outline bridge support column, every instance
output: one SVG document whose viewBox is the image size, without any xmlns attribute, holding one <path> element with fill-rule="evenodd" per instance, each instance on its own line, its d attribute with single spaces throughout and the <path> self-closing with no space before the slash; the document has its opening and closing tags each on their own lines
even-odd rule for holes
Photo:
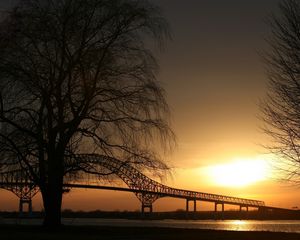
<svg viewBox="0 0 300 240">
<path fill-rule="evenodd" d="M 223 213 L 225 210 L 225 204 L 224 203 L 217 203 L 216 201 L 215 206 L 215 212 L 219 211 L 218 210 L 218 205 L 220 204 L 221 205 L 221 209 Z"/>
<path fill-rule="evenodd" d="M 31 216 L 32 216 L 32 200 L 30 199 L 24 199 L 20 198 L 19 205 L 19 214 L 22 218 L 23 214 L 23 211 L 24 213 L 23 208 L 24 204 L 27 204 L 28 206 L 28 215 Z"/>
<path fill-rule="evenodd" d="M 220 217 L 223 219 L 224 219 L 225 204 L 222 202 L 223 203 L 217 202 L 215 202 L 215 217 L 216 219 Z M 221 215 L 220 215 L 216 212 L 218 212 L 218 207 L 219 203 L 222 207 L 221 210 Z"/>
<path fill-rule="evenodd" d="M 141 210 L 143 214 L 144 212 L 145 214 L 145 209 L 149 209 L 149 212 L 152 213 L 153 212 L 153 208 L 151 203 L 150 205 L 148 204 L 142 204 Z"/>
<path fill-rule="evenodd" d="M 189 212 L 189 199 L 186 199 L 186 212 Z"/>
<path fill-rule="evenodd" d="M 197 210 L 196 199 L 192 200 L 193 199 L 186 199 L 186 212 L 189 212 L 189 202 L 192 201 L 193 201 L 194 206 L 193 207 L 193 211 L 196 212 Z"/>
<path fill-rule="evenodd" d="M 242 211 L 243 207 L 245 207 L 247 212 L 249 211 L 249 206 L 244 206 L 240 205 L 240 213 Z"/>
</svg>

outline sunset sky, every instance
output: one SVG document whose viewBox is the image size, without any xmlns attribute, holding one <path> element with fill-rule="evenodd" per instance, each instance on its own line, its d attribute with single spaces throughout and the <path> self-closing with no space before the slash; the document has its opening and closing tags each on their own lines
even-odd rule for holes
<svg viewBox="0 0 300 240">
<path fill-rule="evenodd" d="M 158 77 L 166 91 L 167 97 L 172 113 L 172 125 L 177 137 L 178 146 L 166 159 L 172 168 L 171 175 L 164 179 L 163 183 L 172 187 L 211 193 L 263 200 L 268 205 L 289 208 L 299 205 L 300 193 L 299 189 L 278 181 L 272 173 L 271 157 L 261 145 L 268 143 L 269 139 L 259 130 L 262 125 L 259 119 L 258 101 L 266 95 L 266 86 L 267 80 L 263 65 L 259 56 L 259 52 L 266 50 L 267 46 L 264 39 L 268 36 L 269 31 L 266 20 L 269 15 L 276 11 L 278 0 L 150 0 L 162 8 L 163 12 L 171 27 L 173 40 L 167 43 L 163 53 L 156 53 L 161 67 Z M 90 190 L 74 190 L 64 196 L 63 208 L 77 210 L 135 210 L 140 209 L 140 204 L 133 193 L 126 193 Z M 154 211 L 185 209 L 185 200 L 165 198 L 157 200 L 154 204 Z M 0 210 L 12 210 L 18 208 L 18 199 L 11 193 L 0 189 Z M 213 205 L 199 202 L 198 210 L 213 209 Z M 34 209 L 43 208 L 38 195 L 34 200 Z M 11 1 L 0 1 L 0 8 L 5 9 Z"/>
</svg>

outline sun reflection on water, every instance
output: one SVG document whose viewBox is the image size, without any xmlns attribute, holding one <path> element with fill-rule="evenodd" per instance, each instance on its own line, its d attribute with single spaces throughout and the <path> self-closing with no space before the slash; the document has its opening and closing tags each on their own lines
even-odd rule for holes
<svg viewBox="0 0 300 240">
<path fill-rule="evenodd" d="M 247 222 L 242 220 L 235 220 L 231 221 L 231 224 L 236 225 L 243 225 L 247 224 Z"/>
</svg>

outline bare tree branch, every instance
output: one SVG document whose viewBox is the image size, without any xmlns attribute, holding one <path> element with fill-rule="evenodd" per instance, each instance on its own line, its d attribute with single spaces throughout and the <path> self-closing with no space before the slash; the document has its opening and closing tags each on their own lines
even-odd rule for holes
<svg viewBox="0 0 300 240">
<path fill-rule="evenodd" d="M 280 16 L 272 15 L 270 22 L 272 36 L 267 40 L 271 50 L 264 53 L 263 57 L 267 67 L 269 82 L 269 89 L 268 96 L 261 102 L 262 116 L 262 120 L 266 123 L 264 130 L 267 134 L 273 138 L 273 143 L 266 147 L 278 157 L 276 165 L 280 172 L 284 173 L 285 179 L 294 183 L 299 183 L 300 179 L 300 173 L 299 169 L 300 165 L 300 3 L 296 0 L 284 0 L 279 4 Z"/>
<path fill-rule="evenodd" d="M 168 25 L 157 8 L 147 1 L 138 0 L 22 0 L 17 7 L 10 12 L 0 25 L 0 121 L 1 125 L 0 140 L 1 163 L 27 172 L 41 189 L 46 215 L 45 224 L 59 224 L 63 182 L 71 178 L 83 180 L 88 174 L 102 176 L 113 174 L 113 172 L 105 171 L 95 162 L 72 164 L 66 159 L 77 154 L 95 153 L 110 157 L 116 157 L 141 169 L 151 170 L 155 173 L 166 170 L 167 166 L 161 157 L 166 149 L 171 149 L 174 144 L 174 134 L 170 128 L 169 111 L 164 92 L 156 78 L 158 65 L 146 41 L 152 40 L 160 45 L 169 37 Z"/>
</svg>

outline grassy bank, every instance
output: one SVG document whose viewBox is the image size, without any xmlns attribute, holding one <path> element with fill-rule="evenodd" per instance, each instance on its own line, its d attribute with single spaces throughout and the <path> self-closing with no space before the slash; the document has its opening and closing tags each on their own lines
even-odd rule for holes
<svg viewBox="0 0 300 240">
<path fill-rule="evenodd" d="M 110 239 L 119 240 L 173 240 L 218 240 L 294 240 L 300 240 L 300 234 L 292 233 L 257 232 L 218 231 L 210 230 L 186 229 L 155 228 L 123 227 L 98 227 L 82 226 L 78 227 L 72 226 L 66 226 L 56 231 L 52 231 L 36 226 L 24 226 L 0 225 L 0 238 L 4 240 L 8 239 L 11 240 L 48 240 L 53 239 L 57 240 L 61 239 L 66 240 L 106 240 Z"/>
</svg>

